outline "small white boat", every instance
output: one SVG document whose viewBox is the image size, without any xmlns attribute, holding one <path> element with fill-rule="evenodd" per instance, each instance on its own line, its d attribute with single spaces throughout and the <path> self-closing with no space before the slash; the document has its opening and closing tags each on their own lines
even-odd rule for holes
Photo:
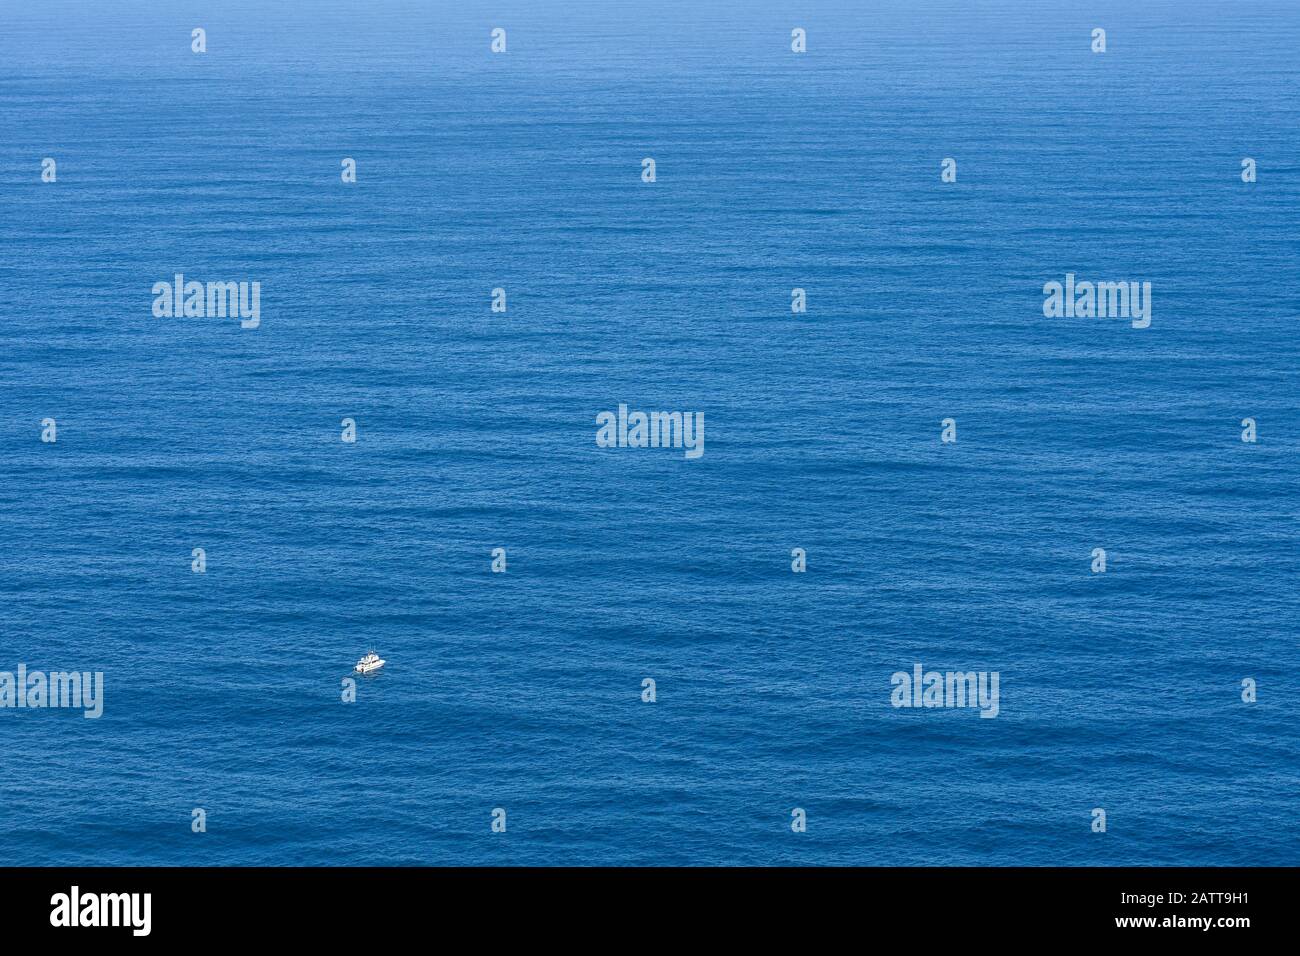
<svg viewBox="0 0 1300 956">
<path fill-rule="evenodd" d="M 356 672 L 362 674 L 367 674 L 377 670 L 385 665 L 386 661 L 378 657 L 372 650 L 358 662 L 355 667 Z"/>
</svg>

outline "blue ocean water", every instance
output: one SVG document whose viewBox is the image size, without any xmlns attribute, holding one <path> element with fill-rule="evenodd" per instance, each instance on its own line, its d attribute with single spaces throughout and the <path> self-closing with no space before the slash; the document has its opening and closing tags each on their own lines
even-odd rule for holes
<svg viewBox="0 0 1300 956">
<path fill-rule="evenodd" d="M 1299 864 L 1300 390 L 1297 386 L 1300 7 L 1291 2 L 807 3 L 416 2 L 5 3 L 0 39 L 0 669 L 103 671 L 105 712 L 0 709 L 0 864 Z M 618 407 L 705 412 L 705 454 L 595 447 L 595 414 Z M 891 707 L 891 675 L 914 666 L 1000 673 L 1000 713 Z M 1043 316 L 1043 284 L 1065 277 L 1152 282 L 1152 323 Z M 261 323 L 153 316 L 153 283 L 186 278 L 261 282 Z M 344 704 L 341 681 L 371 646 L 389 661 Z M 791 53 L 791 28 L 807 29 L 808 52 Z M 507 53 L 490 53 L 492 28 L 507 29 Z M 793 287 L 807 290 L 808 313 L 791 314 Z M 1241 182 L 1242 157 L 1258 161 L 1258 182 Z M 957 183 L 940 182 L 943 158 L 958 160 Z M 489 310 L 494 287 L 508 290 L 508 312 Z M 1090 52 L 1092 28 L 1107 29 L 1107 52 Z M 207 30 L 207 53 L 191 53 L 192 28 Z M 41 182 L 42 158 L 57 159 L 57 183 Z M 43 418 L 57 419 L 57 443 L 40 441 Z M 1258 442 L 1240 441 L 1244 417 L 1257 419 Z M 791 549 L 806 549 L 807 572 L 791 573 Z M 342 158 L 356 159 L 357 183 L 341 182 Z"/>
</svg>

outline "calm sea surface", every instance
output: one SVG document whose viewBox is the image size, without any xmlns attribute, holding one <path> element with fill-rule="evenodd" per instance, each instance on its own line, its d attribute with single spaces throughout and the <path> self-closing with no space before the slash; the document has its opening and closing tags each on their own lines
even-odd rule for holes
<svg viewBox="0 0 1300 956">
<path fill-rule="evenodd" d="M 0 864 L 1300 864 L 1300 383 L 1300 67 L 1300 7 L 1291 2 L 925 3 L 564 3 L 2 2 L 0 91 L 0 669 L 103 671 L 104 717 L 65 710 L 0 709 Z M 705 454 L 595 447 L 595 414 L 618 407 L 705 412 Z M 1152 283 L 1152 323 L 1043 316 L 1043 284 L 1066 276 Z M 890 676 L 914 666 L 1000 673 L 1000 711 L 892 708 Z M 261 322 L 153 317 L 153 283 L 186 278 L 261 282 Z M 343 704 L 342 679 L 372 646 L 389 664 Z M 808 53 L 790 52 L 792 28 L 807 29 Z M 793 287 L 807 290 L 808 314 L 791 314 Z M 943 158 L 958 160 L 958 182 L 940 183 Z M 496 26 L 507 29 L 508 53 L 488 50 Z M 1241 182 L 1242 157 L 1258 161 L 1258 182 Z M 791 549 L 806 549 L 807 573 L 791 574 Z M 489 310 L 494 287 L 508 290 L 508 312 Z M 490 832 L 494 807 L 508 810 L 507 833 Z M 1090 832 L 1092 808 L 1106 809 L 1108 832 Z M 1240 441 L 1244 417 L 1257 419 L 1258 443 Z M 57 160 L 57 183 L 41 183 L 42 158 Z M 342 158 L 356 159 L 357 183 L 340 182 Z M 1089 572 L 1095 547 L 1107 549 L 1107 573 Z M 190 30 L 202 26 L 208 53 L 191 53 Z M 1089 52 L 1096 26 L 1107 29 L 1107 53 Z M 960 440 L 938 441 L 949 416 Z"/>
</svg>

